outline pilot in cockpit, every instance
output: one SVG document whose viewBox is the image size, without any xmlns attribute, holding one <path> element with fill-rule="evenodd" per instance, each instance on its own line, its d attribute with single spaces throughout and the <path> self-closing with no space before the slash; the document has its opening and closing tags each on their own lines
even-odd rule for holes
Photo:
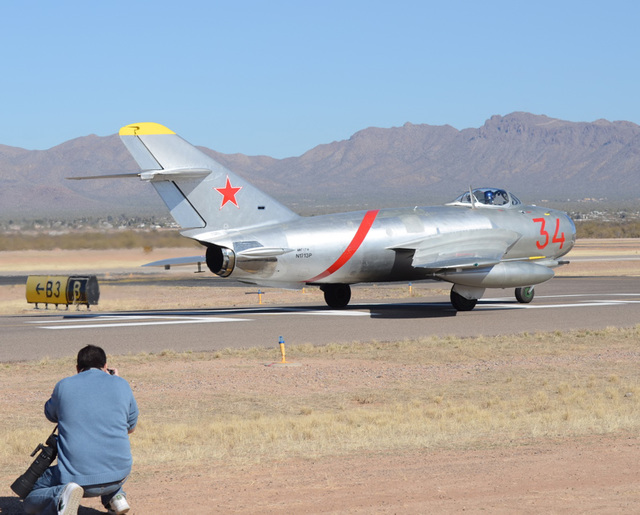
<svg viewBox="0 0 640 515">
<path fill-rule="evenodd" d="M 522 204 L 519 199 L 505 190 L 497 188 L 479 188 L 472 191 L 471 190 L 461 195 L 455 200 L 447 205 L 457 205 L 470 207 L 479 206 L 484 206 L 496 209 L 504 209 Z"/>
<path fill-rule="evenodd" d="M 494 201 L 494 193 L 492 190 L 488 190 L 484 192 L 484 201 L 483 203 L 487 205 L 493 205 Z"/>
</svg>

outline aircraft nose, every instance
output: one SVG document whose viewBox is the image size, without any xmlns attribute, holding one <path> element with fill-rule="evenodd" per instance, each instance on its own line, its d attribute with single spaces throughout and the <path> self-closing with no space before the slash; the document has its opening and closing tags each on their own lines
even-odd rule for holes
<svg viewBox="0 0 640 515">
<path fill-rule="evenodd" d="M 567 213 L 564 216 L 565 219 L 563 225 L 565 228 L 564 230 L 567 235 L 566 239 L 567 243 L 567 248 L 565 253 L 569 251 L 574 246 L 576 239 L 576 227 L 574 222 L 571 217 Z"/>
</svg>

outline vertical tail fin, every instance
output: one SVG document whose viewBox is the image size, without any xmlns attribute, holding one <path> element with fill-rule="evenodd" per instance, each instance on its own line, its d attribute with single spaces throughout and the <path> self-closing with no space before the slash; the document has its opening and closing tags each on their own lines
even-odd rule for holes
<svg viewBox="0 0 640 515">
<path fill-rule="evenodd" d="M 125 126 L 119 132 L 121 139 L 142 170 L 140 177 L 152 184 L 167 206 L 176 222 L 192 237 L 204 239 L 217 233 L 284 222 L 299 216 L 239 176 L 230 171 L 164 126 L 153 123 L 140 123 Z"/>
</svg>

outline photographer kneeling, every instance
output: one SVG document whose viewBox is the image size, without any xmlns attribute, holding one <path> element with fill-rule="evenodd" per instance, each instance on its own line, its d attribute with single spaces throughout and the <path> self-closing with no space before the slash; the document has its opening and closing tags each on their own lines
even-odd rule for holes
<svg viewBox="0 0 640 515">
<path fill-rule="evenodd" d="M 101 501 L 109 513 L 120 515 L 129 512 L 129 507 L 122 486 L 131 472 L 132 459 L 128 434 L 134 431 L 138 416 L 138 407 L 128 382 L 117 375 L 117 371 L 107 369 L 105 351 L 98 346 L 88 345 L 77 353 L 77 374 L 63 379 L 56 384 L 50 399 L 46 402 L 44 410 L 48 420 L 58 424 L 58 464 L 48 468 L 36 482 L 33 489 L 24 500 L 24 511 L 31 514 L 76 514 L 82 497 L 92 497 L 101 496 Z"/>
</svg>

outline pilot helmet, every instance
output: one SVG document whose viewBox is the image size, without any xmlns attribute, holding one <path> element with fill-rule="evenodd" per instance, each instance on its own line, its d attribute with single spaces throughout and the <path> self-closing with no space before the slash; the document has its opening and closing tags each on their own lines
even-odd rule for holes
<svg viewBox="0 0 640 515">
<path fill-rule="evenodd" d="M 490 190 L 486 191 L 485 191 L 484 195 L 486 204 L 490 204 L 493 203 L 494 197 L 494 192 Z"/>
</svg>

